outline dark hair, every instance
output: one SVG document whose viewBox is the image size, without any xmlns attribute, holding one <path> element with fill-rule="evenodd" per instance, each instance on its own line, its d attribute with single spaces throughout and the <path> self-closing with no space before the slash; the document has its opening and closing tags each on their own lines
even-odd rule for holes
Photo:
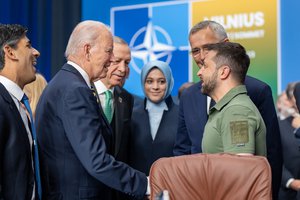
<svg viewBox="0 0 300 200">
<path fill-rule="evenodd" d="M 0 48 L 1 46 L 0 53 L 0 70 L 3 69 L 5 63 L 4 56 L 4 46 L 7 45 L 15 49 L 17 46 L 17 44 L 22 37 L 24 37 L 27 31 L 27 28 L 22 26 L 18 24 L 0 24 Z"/>
<path fill-rule="evenodd" d="M 234 77 L 236 77 L 237 81 L 241 83 L 244 83 L 245 79 L 250 63 L 250 59 L 246 52 L 245 48 L 241 45 L 239 43 L 225 42 L 220 42 L 222 43 L 209 44 L 203 45 L 203 49 L 210 51 L 216 51 L 216 54 L 213 60 L 216 64 L 218 68 L 225 65 L 229 66 Z"/>
<path fill-rule="evenodd" d="M 286 93 L 287 98 L 290 100 L 293 100 L 291 99 L 295 96 L 293 94 L 295 86 L 297 82 L 292 82 L 288 84 L 285 91 Z"/>
<path fill-rule="evenodd" d="M 297 82 L 295 85 L 294 92 L 293 93 L 296 101 L 296 105 L 299 111 L 300 109 L 300 82 Z"/>
<path fill-rule="evenodd" d="M 186 82 L 184 83 L 179 87 L 178 92 L 178 99 L 180 99 L 181 95 L 184 90 L 188 88 L 194 84 L 193 82 Z"/>
</svg>

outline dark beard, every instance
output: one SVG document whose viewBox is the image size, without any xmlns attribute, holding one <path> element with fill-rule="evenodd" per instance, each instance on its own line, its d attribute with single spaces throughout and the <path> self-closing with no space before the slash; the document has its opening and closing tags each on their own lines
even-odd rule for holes
<svg viewBox="0 0 300 200">
<path fill-rule="evenodd" d="M 209 80 L 206 84 L 201 87 L 201 92 L 206 95 L 210 96 L 211 92 L 212 93 L 216 86 L 217 72 L 216 70 L 209 79 Z"/>
</svg>

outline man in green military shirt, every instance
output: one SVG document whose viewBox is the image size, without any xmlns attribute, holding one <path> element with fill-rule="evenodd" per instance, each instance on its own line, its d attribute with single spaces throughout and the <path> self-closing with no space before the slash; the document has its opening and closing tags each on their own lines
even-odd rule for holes
<svg viewBox="0 0 300 200">
<path fill-rule="evenodd" d="M 204 58 L 203 63 L 197 74 L 200 78 L 202 83 L 202 93 L 210 96 L 216 103 L 209 111 L 209 118 L 205 128 L 202 143 L 202 149 L 204 153 L 215 153 L 224 152 L 245 155 L 259 155 L 266 156 L 266 128 L 263 120 L 258 110 L 247 94 L 246 88 L 244 84 L 245 77 L 250 63 L 250 60 L 243 46 L 237 43 L 225 42 L 221 43 L 204 45 L 202 53 Z"/>
</svg>

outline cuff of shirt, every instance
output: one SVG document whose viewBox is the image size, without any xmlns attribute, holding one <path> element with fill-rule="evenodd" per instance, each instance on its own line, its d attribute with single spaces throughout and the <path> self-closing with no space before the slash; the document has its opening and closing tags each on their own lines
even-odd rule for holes
<svg viewBox="0 0 300 200">
<path fill-rule="evenodd" d="M 150 195 L 150 191 L 151 193 L 150 188 L 150 181 L 148 176 L 147 179 L 147 188 L 146 195 Z"/>
<path fill-rule="evenodd" d="M 292 182 L 292 181 L 296 180 L 294 178 L 290 178 L 287 182 L 286 184 L 286 188 L 291 188 L 289 187 Z"/>
</svg>

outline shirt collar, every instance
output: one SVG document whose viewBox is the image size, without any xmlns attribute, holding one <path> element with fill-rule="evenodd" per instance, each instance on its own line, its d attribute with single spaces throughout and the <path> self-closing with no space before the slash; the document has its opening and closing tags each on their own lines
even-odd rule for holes
<svg viewBox="0 0 300 200">
<path fill-rule="evenodd" d="M 81 75 L 84 79 L 88 86 L 91 87 L 90 79 L 87 73 L 77 64 L 71 61 L 67 61 L 68 64 L 73 66 Z"/>
<path fill-rule="evenodd" d="M 209 113 L 211 113 L 215 110 L 220 110 L 225 106 L 235 97 L 240 94 L 247 94 L 247 91 L 245 85 L 240 85 L 238 86 L 237 86 L 233 88 L 226 94 L 225 94 L 223 98 L 210 109 Z"/>
<path fill-rule="evenodd" d="M 0 76 L 0 81 L 6 89 L 7 90 L 8 90 L 10 94 L 14 96 L 14 97 L 20 101 L 23 97 L 24 96 L 24 92 L 22 90 L 16 83 L 9 79 L 1 75 Z"/>
<path fill-rule="evenodd" d="M 105 91 L 110 90 L 112 93 L 113 95 L 114 88 L 110 89 L 107 88 L 104 83 L 100 80 L 96 81 L 95 80 L 94 84 L 98 93 L 99 94 L 103 94 Z"/>
<path fill-rule="evenodd" d="M 164 110 L 168 110 L 168 108 L 165 101 L 163 101 L 159 103 L 154 103 L 147 99 L 146 106 L 146 110 L 148 110 L 152 112 L 160 112 Z"/>
</svg>

